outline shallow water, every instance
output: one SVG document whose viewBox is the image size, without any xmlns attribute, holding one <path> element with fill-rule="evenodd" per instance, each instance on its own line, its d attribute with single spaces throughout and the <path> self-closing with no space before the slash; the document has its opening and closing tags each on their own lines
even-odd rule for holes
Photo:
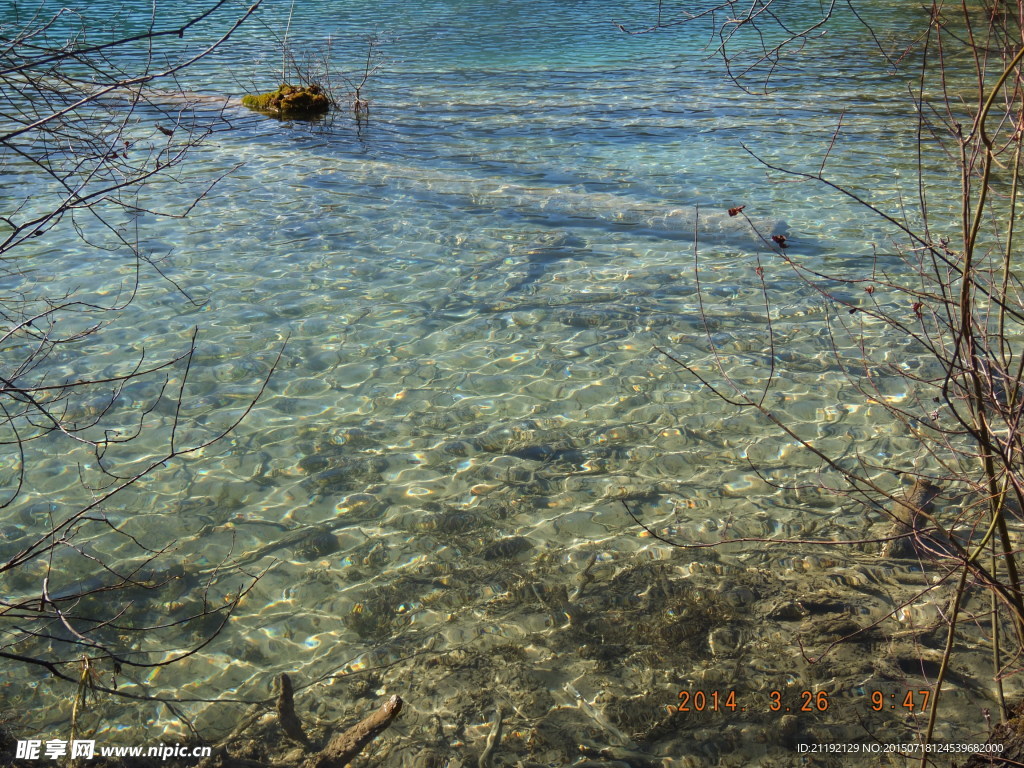
<svg viewBox="0 0 1024 768">
<path fill-rule="evenodd" d="M 311 687 L 298 700 L 322 719 L 357 716 L 394 692 L 410 706 L 384 751 L 385 765 L 406 765 L 419 750 L 476 760 L 499 704 L 507 717 L 501 760 L 549 763 L 585 756 L 680 765 L 788 765 L 799 742 L 913 741 L 923 719 L 898 707 L 871 712 L 870 691 L 901 696 L 934 678 L 935 637 L 891 636 L 934 619 L 942 600 L 927 596 L 889 620 L 885 615 L 932 582 L 919 566 L 822 546 L 674 548 L 636 525 L 628 510 L 662 538 L 693 545 L 748 538 L 859 538 L 882 533 L 854 500 L 830 492 L 818 461 L 754 412 L 731 407 L 658 351 L 659 346 L 721 386 L 724 376 L 756 393 L 774 375 L 767 404 L 822 450 L 877 462 L 879 483 L 896 488 L 891 469 L 928 468 L 923 447 L 845 377 L 835 352 L 855 358 L 858 349 L 817 293 L 771 254 L 763 238 L 782 231 L 810 266 L 859 276 L 884 234 L 876 220 L 815 184 L 782 183 L 742 149 L 793 166 L 818 168 L 841 113 L 850 129 L 829 158 L 835 174 L 893 204 L 895 190 L 915 180 L 903 85 L 865 61 L 837 77 L 811 47 L 778 76 L 775 92 L 753 98 L 730 84 L 695 32 L 626 37 L 610 21 L 647 17 L 647 3 L 375 3 L 297 3 L 291 34 L 316 46 L 330 33 L 356 65 L 363 30 L 389 32 L 367 122 L 281 123 L 228 107 L 229 121 L 195 150 L 180 181 L 149 187 L 145 204 L 163 208 L 187 205 L 203 182 L 234 168 L 185 220 L 140 215 L 126 225 L 196 304 L 148 274 L 137 299 L 103 333 L 53 364 L 52 376 L 125 369 L 125 353 L 158 360 L 185 350 L 192 327 L 201 329 L 176 439 L 196 443 L 234 421 L 284 349 L 266 393 L 229 439 L 177 460 L 105 505 L 106 519 L 157 548 L 173 542 L 191 577 L 145 610 L 176 621 L 232 598 L 259 576 L 215 642 L 184 661 L 155 671 L 125 670 L 117 677 L 120 691 L 261 700 L 280 671 Z M 32 245 L 33 277 L 11 278 L 10 291 L 41 278 L 99 300 L 112 295 L 111 275 L 130 281 L 134 266 L 56 230 Z M 90 455 L 55 441 L 34 446 L 32 481 L 5 519 L 25 531 L 91 496 L 79 483 L 78 461 L 89 471 Z M 280 53 L 257 27 L 187 74 L 183 87 L 194 92 L 231 94 Z M 92 716 L 108 744 L 185 738 L 185 721 L 161 706 L 102 701 Z M 989 694 L 967 674 L 953 681 L 940 740 L 979 741 Z M 12 677 L 5 705 L 24 708 L 61 697 L 29 725 L 44 738 L 66 733 L 71 701 L 64 687 Z M 164 401 L 147 418 L 147 431 L 110 457 L 130 463 L 163 451 L 174 409 Z M 885 350 L 880 359 L 915 369 L 919 351 L 862 315 L 846 324 Z M 666 715 L 680 691 L 735 692 L 748 709 Z M 179 706 L 208 739 L 232 729 L 243 708 L 195 702 Z M 160 390 L 156 379 L 126 387 L 110 417 L 134 424 Z M 207 620 L 160 630 L 144 647 L 171 652 L 217 628 Z M 82 532 L 89 553 L 113 559 L 142 556 L 128 541 L 91 529 Z M 915 396 L 904 380 L 878 377 L 874 398 L 907 403 Z M 320 526 L 317 538 L 246 558 L 300 526 Z M 868 52 L 871 41 L 852 23 L 834 29 L 846 50 Z M 69 552 L 57 568 L 84 579 L 92 564 Z M 803 691 L 829 693 L 832 706 L 805 712 Z M 279 30 L 288 11 L 284 3 L 266 7 L 265 22 Z M 968 647 L 963 669 L 985 661 L 988 651 Z M 31 594 L 35 571 L 10 591 Z M 742 204 L 754 227 L 725 212 Z M 849 644 L 834 642 L 876 622 Z"/>
</svg>

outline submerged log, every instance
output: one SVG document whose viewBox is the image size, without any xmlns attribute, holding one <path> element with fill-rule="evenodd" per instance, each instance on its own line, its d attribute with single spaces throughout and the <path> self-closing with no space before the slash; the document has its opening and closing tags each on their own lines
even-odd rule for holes
<svg viewBox="0 0 1024 768">
<path fill-rule="evenodd" d="M 345 732 L 335 735 L 327 744 L 322 751 L 305 762 L 304 768 L 343 768 L 362 751 L 362 749 L 388 727 L 401 711 L 404 702 L 399 695 L 394 695 L 376 711 Z"/>
<path fill-rule="evenodd" d="M 289 675 L 283 672 L 280 676 L 280 693 L 277 703 L 278 719 L 283 731 L 291 738 L 305 745 L 309 745 L 309 740 L 303 729 L 301 722 L 295 712 L 294 708 L 293 687 Z"/>
<path fill-rule="evenodd" d="M 245 753 L 245 743 L 232 746 L 232 742 L 245 741 L 244 732 L 256 725 L 256 719 L 247 716 L 245 727 L 236 728 L 229 737 L 215 747 L 212 754 L 201 761 L 196 768 L 345 768 L 374 739 L 384 731 L 401 712 L 403 701 L 398 695 L 394 695 L 378 709 L 350 728 L 333 736 L 318 750 L 307 736 L 295 711 L 292 683 L 288 675 L 282 674 L 280 679 L 281 689 L 277 700 L 278 720 L 283 731 L 291 738 L 303 745 L 275 758 L 254 759 L 240 755 Z M 266 744 L 265 733 L 262 739 L 258 733 L 252 743 Z"/>
</svg>

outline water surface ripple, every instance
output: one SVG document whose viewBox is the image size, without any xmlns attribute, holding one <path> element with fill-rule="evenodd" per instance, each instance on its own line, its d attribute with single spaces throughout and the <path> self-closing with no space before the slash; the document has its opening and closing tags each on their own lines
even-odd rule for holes
<svg viewBox="0 0 1024 768">
<path fill-rule="evenodd" d="M 838 77 L 813 45 L 779 73 L 776 92 L 752 97 L 730 83 L 696 31 L 630 37 L 612 24 L 649 18 L 648 3 L 448 2 L 296 3 L 292 38 L 314 47 L 331 34 L 348 67 L 358 67 L 361 33 L 382 32 L 384 67 L 370 82 L 370 119 L 284 124 L 237 109 L 193 155 L 181 182 L 153 185 L 148 206 L 183 206 L 203 181 L 236 167 L 186 220 L 139 215 L 130 225 L 197 305 L 148 276 L 139 299 L 55 373 L 75 376 L 86 359 L 116 368 L 126 353 L 171 354 L 201 328 L 184 415 L 191 425 L 183 439 L 209 433 L 243 406 L 287 339 L 284 357 L 262 400 L 228 441 L 179 462 L 117 497 L 105 514 L 132 534 L 178 540 L 177 552 L 220 600 L 262 574 L 216 642 L 186 661 L 151 673 L 123 672 L 121 691 L 262 699 L 280 671 L 311 687 L 299 699 L 322 720 L 351 719 L 394 692 L 410 703 L 399 733 L 383 747 L 383 765 L 405 765 L 418 752 L 476 760 L 498 704 L 507 715 L 502 760 L 552 764 L 582 756 L 670 766 L 784 765 L 798 742 L 911 741 L 918 724 L 897 713 L 868 711 L 867 690 L 918 684 L 929 650 L 889 636 L 937 616 L 933 600 L 880 620 L 927 580 L 918 567 L 828 547 L 675 549 L 636 526 L 623 504 L 660 536 L 689 544 L 748 537 L 860 537 L 880 528 L 858 505 L 825 490 L 817 461 L 748 410 L 730 408 L 655 349 L 659 346 L 720 383 L 719 364 L 737 384 L 757 389 L 775 365 L 770 405 L 820 448 L 897 467 L 918 465 L 922 446 L 852 386 L 837 358 L 858 355 L 855 338 L 825 330 L 828 306 L 770 253 L 764 239 L 782 232 L 813 268 L 857 273 L 872 255 L 879 223 L 815 185 L 778 183 L 744 148 L 794 166 L 816 168 L 844 109 L 852 130 L 833 149 L 834 174 L 886 197 L 914 178 L 903 86 L 865 61 L 872 42 L 854 23 L 834 30 L 858 61 Z M 100 299 L 133 267 L 63 232 L 33 242 L 34 274 Z M 240 81 L 271 85 L 279 52 L 265 31 L 254 27 L 185 77 L 192 91 L 237 95 Z M 74 455 L 39 444 L 30 487 L 6 519 L 28 531 L 54 507 L 84 501 Z M 100 702 L 96 709 L 107 740 L 184 739 L 184 724 L 166 710 Z M 71 700 L 58 685 L 10 683 L 5 706 L 27 708 L 63 692 L 33 724 L 44 738 L 66 734 Z M 747 711 L 670 713 L 680 691 L 735 692 Z M 242 708 L 192 704 L 183 709 L 205 737 L 231 730 Z M 894 361 L 915 365 L 916 350 L 865 320 L 859 329 Z M 200 584 L 149 611 L 177 619 L 196 607 Z M 252 559 L 246 557 L 302 526 L 319 526 L 317 535 Z M 129 415 L 155 394 L 145 385 L 125 390 L 117 407 Z M 829 711 L 800 712 L 802 691 L 829 692 Z M 132 446 L 131 460 L 161 449 L 156 427 Z M 881 623 L 812 665 L 808 659 L 874 621 Z M 939 738 L 966 739 L 978 723 L 949 721 Z M 948 694 L 973 703 L 986 696 L 964 678 Z M 288 4 L 267 6 L 265 23 L 280 30 Z M 914 393 L 881 379 L 879 397 L 910 398 Z M 128 553 L 99 538 L 88 545 L 111 559 Z M 68 578 L 85 578 L 88 565 L 67 556 Z M 771 711 L 773 689 L 798 716 Z M 166 634 L 167 648 L 200 636 L 186 636 Z M 743 204 L 753 226 L 726 210 Z"/>
</svg>

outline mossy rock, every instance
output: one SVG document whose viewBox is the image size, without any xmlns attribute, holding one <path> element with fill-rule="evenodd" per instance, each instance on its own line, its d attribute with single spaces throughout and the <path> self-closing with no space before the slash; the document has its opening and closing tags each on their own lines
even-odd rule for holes
<svg viewBox="0 0 1024 768">
<path fill-rule="evenodd" d="M 311 119 L 327 113 L 330 108 L 330 99 L 318 85 L 298 86 L 283 84 L 276 90 L 268 93 L 243 96 L 242 102 L 244 106 L 259 112 L 285 119 Z"/>
</svg>

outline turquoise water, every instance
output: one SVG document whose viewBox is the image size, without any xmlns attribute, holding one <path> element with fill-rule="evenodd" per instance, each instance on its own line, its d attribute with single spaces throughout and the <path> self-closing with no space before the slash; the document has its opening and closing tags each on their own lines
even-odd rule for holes
<svg viewBox="0 0 1024 768">
<path fill-rule="evenodd" d="M 161 361 L 186 350 L 192 327 L 200 328 L 175 440 L 196 445 L 235 421 L 282 354 L 265 394 L 229 438 L 175 461 L 101 507 L 106 520 L 189 568 L 190 578 L 132 602 L 132 622 L 168 623 L 138 647 L 169 656 L 218 626 L 188 617 L 230 600 L 259 576 L 215 641 L 184 661 L 155 671 L 125 669 L 116 678 L 121 691 L 205 699 L 263 700 L 274 675 L 288 671 L 304 687 L 298 706 L 324 720 L 358 717 L 395 692 L 409 707 L 382 753 L 383 765 L 406 765 L 419 753 L 476 761 L 500 705 L 506 733 L 495 759 L 553 764 L 587 755 L 674 765 L 786 764 L 802 741 L 914 740 L 921 717 L 868 710 L 869 692 L 926 685 L 932 650 L 891 634 L 933 619 L 941 601 L 927 597 L 888 621 L 882 617 L 928 583 L 919 568 L 841 549 L 732 544 L 712 549 L 675 549 L 637 526 L 621 502 L 662 537 L 693 544 L 754 537 L 859 538 L 881 530 L 854 501 L 832 494 L 817 461 L 751 411 L 726 405 L 655 349 L 664 348 L 703 374 L 756 391 L 775 376 L 767 403 L 821 449 L 877 463 L 879 483 L 896 488 L 893 470 L 929 466 L 923 446 L 844 376 L 835 354 L 857 356 L 857 339 L 834 322 L 822 297 L 773 254 L 763 238 L 782 232 L 809 266 L 860 277 L 888 242 L 879 221 L 823 188 L 770 173 L 748 153 L 801 169 L 817 170 L 841 115 L 846 129 L 828 159 L 836 178 L 868 191 L 890 212 L 916 183 L 904 82 L 877 65 L 867 32 L 846 20 L 786 63 L 769 94 L 749 95 L 728 80 L 700 28 L 628 37 L 614 26 L 651 18 L 651 3 L 296 3 L 288 37 L 300 51 L 330 44 L 341 68 L 359 68 L 367 32 L 381 34 L 381 69 L 369 81 L 370 118 L 282 124 L 229 103 L 221 120 L 210 107 L 181 124 L 216 127 L 171 180 L 144 189 L 140 207 L 182 211 L 211 180 L 227 173 L 186 218 L 110 215 L 194 302 L 146 268 L 138 297 L 99 334 L 50 361 L 52 376 L 125 372 L 139 356 Z M 134 262 L 85 244 L 66 226 L 24 248 L 35 272 L 8 278 L 4 290 L 62 290 L 108 302 L 134 276 Z M 53 438 L 32 445 L 33 468 L 18 505 L 4 518 L 23 532 L 94 498 L 95 458 L 80 446 Z M 242 83 L 270 88 L 288 3 L 277 3 L 181 79 L 182 90 L 237 97 Z M 234 727 L 242 706 L 191 702 L 176 709 L 101 700 L 89 715 L 108 744 L 219 736 Z M 107 417 L 127 431 L 143 419 L 143 434 L 106 457 L 125 471 L 166 449 L 174 404 L 154 402 L 164 380 L 152 376 L 125 387 Z M 17 676 L 4 689 L 8 707 L 48 706 L 25 728 L 46 737 L 66 734 L 71 702 L 66 688 Z M 976 739 L 988 692 L 964 678 L 947 694 L 964 719 L 949 718 L 940 738 Z M 681 691 L 735 691 L 749 710 L 666 716 Z M 919 371 L 918 351 L 868 319 L 838 317 L 884 349 L 879 359 Z M 85 555 L 138 563 L 142 549 L 98 524 L 79 533 Z M 92 559 L 61 551 L 52 578 L 67 584 L 95 573 Z M 301 526 L 328 527 L 331 537 L 249 556 Z M 914 22 L 880 3 L 872 12 L 883 42 Z M 912 401 L 906 381 L 878 378 L 873 400 Z M 807 660 L 850 632 L 850 625 L 881 625 L 813 665 Z M 162 146 L 149 124 L 168 117 L 140 114 L 138 148 Z M 804 690 L 832 696 L 830 711 L 802 712 Z M 105 407 L 97 390 L 69 411 L 78 419 Z M 46 571 L 39 565 L 10 589 L 28 595 Z M 78 225 L 93 242 L 111 242 L 110 233 L 85 219 Z M 792 714 L 771 710 L 771 690 L 779 690 Z M 838 45 L 849 57 L 839 74 L 830 55 Z M 171 371 L 169 393 L 183 381 L 181 364 Z M 751 225 L 725 211 L 743 204 Z M 145 17 L 119 14 L 126 29 Z"/>
</svg>

